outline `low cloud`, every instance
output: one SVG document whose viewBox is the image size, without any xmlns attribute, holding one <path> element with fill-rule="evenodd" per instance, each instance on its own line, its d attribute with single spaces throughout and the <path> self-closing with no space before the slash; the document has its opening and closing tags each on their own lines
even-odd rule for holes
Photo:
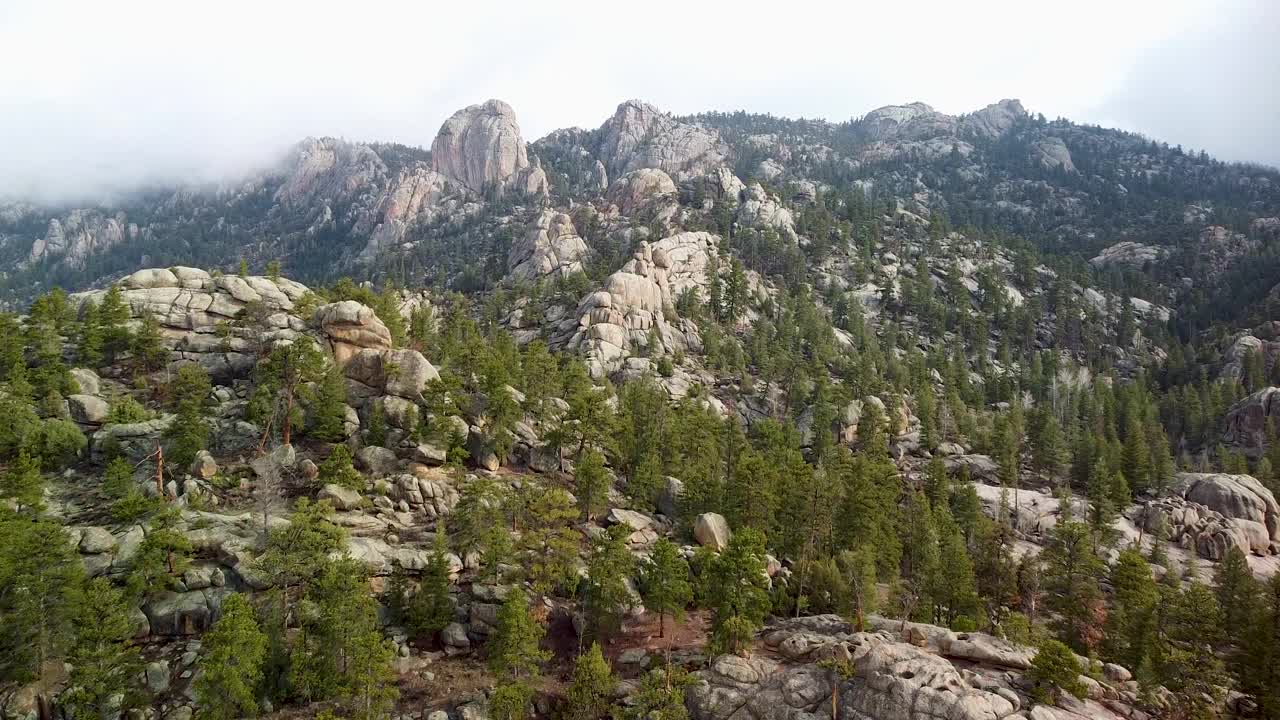
<svg viewBox="0 0 1280 720">
<path fill-rule="evenodd" d="M 639 8 L 570 0 L 520 6 L 484 0 L 458 5 L 412 2 L 227 2 L 209 5 L 139 0 L 110 3 L 11 0 L 0 7 L 0 67 L 7 68 L 0 95 L 0 194 L 51 201 L 89 201 L 148 184 L 228 180 L 265 164 L 303 137 L 325 135 L 427 146 L 444 118 L 459 107 L 496 96 L 513 104 L 529 140 L 566 126 L 597 127 L 623 99 L 639 97 L 676 113 L 734 109 L 843 120 L 889 103 L 923 100 L 948 113 L 967 112 L 1004 97 L 1019 97 L 1034 112 L 1121 127 L 1237 160 L 1277 162 L 1276 51 L 1265 36 L 1278 25 L 1271 5 L 1170 0 L 1155 15 L 1139 5 L 1085 0 L 1070 8 L 1001 0 L 977 6 L 942 1 L 862 8 L 852 3 L 708 3 L 656 0 Z"/>
</svg>

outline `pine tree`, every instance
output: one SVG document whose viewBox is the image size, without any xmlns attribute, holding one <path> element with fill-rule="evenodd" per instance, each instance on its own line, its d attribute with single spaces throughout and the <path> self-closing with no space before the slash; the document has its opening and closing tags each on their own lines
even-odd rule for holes
<svg viewBox="0 0 1280 720">
<path fill-rule="evenodd" d="M 96 720 L 139 707 L 142 698 L 139 684 L 142 668 L 142 656 L 132 642 L 136 628 L 131 616 L 131 607 L 106 578 L 97 578 L 86 584 L 76 621 L 76 638 L 68 659 L 72 667 L 69 682 L 69 689 L 61 698 L 69 717 L 75 720 Z"/>
<path fill-rule="evenodd" d="M 0 624 L 0 682 L 9 681 L 23 684 L 40 677 L 54 659 L 61 658 L 70 645 L 76 627 L 84 582 L 84 565 L 63 528 L 56 523 L 42 519 L 33 519 L 0 511 L 0 589 L 0 617 L 5 618 Z"/>
<path fill-rule="evenodd" d="M 1240 686 L 1243 691 L 1252 695 L 1258 703 L 1260 716 L 1269 720 L 1280 717 L 1280 573 L 1276 573 L 1265 585 L 1254 621 L 1251 625 L 1245 650 L 1245 662 L 1239 663 Z"/>
<path fill-rule="evenodd" d="M 349 715 L 356 720 L 381 720 L 387 717 L 399 694 L 396 685 L 397 674 L 393 665 L 396 654 L 394 645 L 383 637 L 375 627 L 365 629 L 354 636 L 347 649 L 344 668 L 346 676 L 340 694 L 348 708 Z"/>
<path fill-rule="evenodd" d="M 82 312 L 77 343 L 77 361 L 82 365 L 88 367 L 98 367 L 103 361 L 104 337 L 98 303 L 90 301 L 85 304 Z"/>
<path fill-rule="evenodd" d="M 324 373 L 319 382 L 310 410 L 310 436 L 326 442 L 339 443 L 346 438 L 345 422 L 346 418 L 346 387 L 340 370 L 334 363 Z"/>
<path fill-rule="evenodd" d="M 257 709 L 257 689 L 263 678 L 262 668 L 267 648 L 267 639 L 258 626 L 253 609 L 244 595 L 236 593 L 227 597 L 222 604 L 220 618 L 201 639 L 200 671 L 194 684 L 196 696 L 202 716 L 222 720 L 253 716 Z"/>
<path fill-rule="evenodd" d="M 688 720 L 689 715 L 685 702 L 685 689 L 695 681 L 686 671 L 679 667 L 668 665 L 650 671 L 642 677 L 638 689 L 631 695 L 629 704 L 619 712 L 620 720 Z"/>
<path fill-rule="evenodd" d="M 498 682 L 489 698 L 489 715 L 495 720 L 524 720 L 528 714 L 528 708 L 534 697 L 534 689 L 527 683 L 519 680 L 505 679 Z"/>
<path fill-rule="evenodd" d="M 525 493 L 526 503 L 522 514 L 524 527 L 519 541 L 520 551 L 524 558 L 527 575 L 535 593 L 545 594 L 571 581 L 574 576 L 574 564 L 578 550 L 578 534 L 571 524 L 579 517 L 570 494 L 560 488 L 532 484 Z"/>
<path fill-rule="evenodd" d="M 649 558 L 649 563 L 644 569 L 642 576 L 645 604 L 647 608 L 659 613 L 660 629 L 659 638 L 665 637 L 666 616 L 670 615 L 677 620 L 681 619 L 687 606 L 692 599 L 692 588 L 689 582 L 689 567 L 676 546 L 666 538 L 660 538 L 654 545 Z"/>
<path fill-rule="evenodd" d="M 344 444 L 336 444 L 329 456 L 318 466 L 317 481 L 321 484 L 335 484 L 352 490 L 363 491 L 366 485 L 365 478 L 354 468 L 352 455 L 349 448 Z"/>
<path fill-rule="evenodd" d="M 43 506 L 44 481 L 40 471 L 40 459 L 29 455 L 26 449 L 21 449 L 16 457 L 0 476 L 0 497 L 13 499 L 19 510 L 29 513 L 38 512 Z"/>
<path fill-rule="evenodd" d="M 574 466 L 575 489 L 579 506 L 586 520 L 590 520 L 607 508 L 610 479 L 605 468 L 603 455 L 593 447 L 588 447 Z"/>
<path fill-rule="evenodd" d="M 1086 688 L 1079 678 L 1081 669 L 1072 650 L 1062 643 L 1054 640 L 1048 640 L 1040 646 L 1039 650 L 1033 659 L 1028 675 L 1035 684 L 1032 694 L 1038 701 L 1050 704 L 1055 704 L 1061 692 L 1065 691 L 1081 699 L 1085 697 Z"/>
<path fill-rule="evenodd" d="M 878 590 L 874 552 L 864 546 L 854 550 L 846 550 L 841 552 L 837 559 L 837 563 L 843 576 L 848 581 L 849 587 L 848 601 L 850 606 L 847 611 L 854 619 L 855 632 L 865 631 L 865 619 L 868 614 L 875 612 L 878 600 Z"/>
<path fill-rule="evenodd" d="M 258 385 L 251 403 L 257 416 L 271 427 L 280 427 L 282 444 L 291 445 L 293 426 L 299 423 L 302 418 L 299 403 L 309 401 L 313 395 L 309 385 L 323 379 L 326 368 L 326 360 L 313 342 L 304 339 L 285 345 L 278 345 L 258 364 L 256 375 Z"/>
<path fill-rule="evenodd" d="M 148 598 L 173 588 L 188 567 L 193 546 L 189 538 L 178 527 L 182 515 L 176 508 L 168 507 L 155 514 L 152 518 L 145 535 L 130 563 L 128 585 L 134 596 Z"/>
<path fill-rule="evenodd" d="M 571 684 L 566 693 L 566 706 L 563 717 L 567 720 L 598 720 L 608 715 L 616 682 L 609 666 L 605 660 L 598 643 L 593 642 L 590 649 L 585 653 L 580 655 L 575 662 Z"/>
<path fill-rule="evenodd" d="M 770 605 L 768 594 L 768 581 L 764 566 L 764 538 L 759 532 L 751 529 L 744 529 L 734 534 L 727 548 L 713 560 L 709 569 L 708 603 L 713 613 L 711 633 L 711 647 L 714 652 L 739 653 L 762 624 Z"/>
<path fill-rule="evenodd" d="M 588 560 L 586 589 L 584 601 L 588 628 L 592 636 L 597 639 L 606 639 L 620 629 L 623 616 L 631 606 L 632 598 L 628 583 L 632 575 L 634 560 L 627 546 L 630 528 L 623 523 L 611 527 L 602 535 L 594 539 Z"/>
<path fill-rule="evenodd" d="M 521 589 L 516 588 L 511 591 L 498 612 L 497 627 L 489 642 L 489 665 L 494 674 L 504 679 L 515 679 L 536 676 L 539 672 L 541 663 L 550 657 L 549 653 L 540 649 L 539 644 L 545 631 L 530 614 L 527 597 Z"/>
<path fill-rule="evenodd" d="M 1136 493 L 1142 493 L 1151 489 L 1151 464 L 1150 445 L 1139 418 L 1131 414 L 1125 429 L 1122 459 L 1122 471 L 1130 489 Z"/>
<path fill-rule="evenodd" d="M 114 363 L 119 356 L 128 351 L 132 344 L 132 333 L 127 323 L 130 319 L 130 308 L 124 301 L 118 285 L 114 284 L 107 289 L 98 308 L 98 318 L 103 332 L 103 350 L 104 360 L 108 363 Z"/>
<path fill-rule="evenodd" d="M 206 448 L 210 427 L 205 419 L 207 400 L 212 389 L 208 373 L 196 363 L 186 363 L 180 367 L 170 387 L 170 395 L 175 399 L 176 417 L 165 434 L 168 444 L 167 459 L 180 468 L 184 469 L 190 466 L 199 451 Z"/>
<path fill-rule="evenodd" d="M 1105 567 L 1095 551 L 1094 539 L 1087 525 L 1076 521 L 1064 521 L 1056 525 L 1041 556 L 1044 563 L 1044 583 L 1050 608 L 1059 614 L 1061 626 L 1061 636 L 1077 650 L 1088 652 L 1095 648 L 1100 640 L 1103 606 L 1099 581 Z"/>
<path fill-rule="evenodd" d="M 147 313 L 143 318 L 136 331 L 131 338 L 130 351 L 134 360 L 142 370 L 149 372 L 159 369 L 169 358 L 169 350 L 165 346 L 159 323 L 154 315 Z"/>
<path fill-rule="evenodd" d="M 1148 563 L 1135 547 L 1122 550 L 1110 572 L 1110 583 L 1112 587 L 1112 601 L 1104 629 L 1104 649 L 1108 657 L 1129 668 L 1138 668 L 1147 660 L 1153 627 L 1155 606 L 1159 599 L 1159 594 Z"/>
<path fill-rule="evenodd" d="M 442 521 L 438 521 L 432 551 L 418 589 L 409 606 L 410 627 L 415 631 L 422 634 L 433 634 L 442 630 L 454 619 L 454 605 L 450 595 L 450 575 L 451 569 L 448 555 L 446 535 Z"/>
</svg>

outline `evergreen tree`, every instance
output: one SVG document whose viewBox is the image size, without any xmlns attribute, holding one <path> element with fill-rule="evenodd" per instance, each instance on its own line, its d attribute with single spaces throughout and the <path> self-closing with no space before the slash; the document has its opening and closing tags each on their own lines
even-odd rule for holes
<svg viewBox="0 0 1280 720">
<path fill-rule="evenodd" d="M 82 312 L 77 342 L 77 361 L 82 365 L 88 367 L 98 367 L 103 361 L 104 337 L 101 323 L 98 303 L 90 301 L 85 304 Z"/>
<path fill-rule="evenodd" d="M 854 550 L 845 550 L 840 553 L 837 562 L 843 577 L 847 579 L 849 587 L 849 613 L 854 619 L 855 631 L 860 632 L 865 631 L 865 620 L 867 615 L 875 611 L 878 603 L 878 590 L 874 552 L 864 546 Z"/>
<path fill-rule="evenodd" d="M 713 652 L 739 653 L 762 624 L 765 613 L 769 610 L 768 581 L 764 566 L 764 538 L 759 532 L 751 529 L 744 529 L 734 534 L 727 548 L 713 560 L 709 569 L 708 604 L 712 610 L 711 645 Z"/>
<path fill-rule="evenodd" d="M 519 680 L 505 679 L 498 682 L 489 698 L 489 715 L 495 720 L 524 720 L 528 714 L 528 708 L 534 697 L 534 689 L 527 683 Z"/>
<path fill-rule="evenodd" d="M 651 670 L 642 677 L 638 688 L 630 697 L 630 703 L 620 711 L 620 720 L 688 720 L 689 715 L 685 702 L 685 689 L 694 682 L 693 678 L 681 668 L 668 665 L 662 668 Z"/>
<path fill-rule="evenodd" d="M 620 629 L 623 616 L 630 608 L 632 599 L 628 583 L 632 575 L 634 560 L 627 546 L 627 540 L 631 530 L 623 523 L 611 527 L 602 535 L 593 540 L 588 560 L 586 589 L 584 601 L 588 627 L 591 635 L 597 639 L 606 639 Z"/>
<path fill-rule="evenodd" d="M 250 405 L 253 413 L 270 428 L 279 426 L 281 442 L 286 445 L 291 444 L 293 426 L 301 422 L 300 401 L 307 402 L 312 398 L 311 384 L 323 379 L 326 369 L 326 360 L 313 342 L 304 339 L 285 345 L 277 345 L 259 364 L 256 371 L 257 387 Z"/>
<path fill-rule="evenodd" d="M 583 452 L 574 467 L 575 488 L 578 504 L 586 520 L 590 521 L 598 514 L 607 508 L 610 479 L 605 466 L 603 455 L 592 446 Z"/>
<path fill-rule="evenodd" d="M 319 465 L 317 476 L 317 481 L 321 484 L 335 484 L 352 490 L 363 491 L 366 485 L 365 478 L 355 469 L 350 449 L 344 443 L 335 445 L 329 456 Z"/>
<path fill-rule="evenodd" d="M 1280 718 L 1280 573 L 1276 573 L 1266 584 L 1245 647 L 1245 661 L 1239 665 L 1240 685 L 1243 691 L 1252 695 L 1258 703 L 1260 716 L 1269 720 Z"/>
<path fill-rule="evenodd" d="M 222 720 L 253 716 L 257 709 L 257 689 L 263 678 L 262 668 L 267 648 L 267 637 L 260 631 L 253 609 L 243 594 L 235 593 L 223 600 L 220 618 L 201 639 L 200 671 L 194 683 L 195 694 L 202 716 Z"/>
<path fill-rule="evenodd" d="M 319 382 L 310 410 L 310 436 L 326 442 L 339 443 L 346 438 L 345 422 L 346 418 L 346 386 L 342 375 L 336 364 L 332 364 L 324 373 Z"/>
<path fill-rule="evenodd" d="M 387 717 L 399 694 L 396 685 L 397 673 L 393 664 L 396 654 L 394 645 L 383 637 L 377 627 L 370 627 L 355 635 L 346 651 L 345 664 L 346 678 L 339 695 L 346 703 L 350 716 L 356 720 L 381 720 Z"/>
<path fill-rule="evenodd" d="M 69 647 L 77 624 L 84 579 L 84 565 L 63 528 L 50 520 L 20 516 L 0 509 L 0 618 L 5 619 L 0 624 L 0 683 L 9 682 L 23 684 L 41 677 L 55 659 L 62 658 Z"/>
<path fill-rule="evenodd" d="M 0 476 L 0 497 L 12 499 L 19 510 L 29 513 L 38 512 L 43 506 L 44 483 L 40 470 L 40 459 L 29 455 L 26 449 L 21 449 L 16 457 Z"/>
<path fill-rule="evenodd" d="M 132 559 L 129 568 L 128 585 L 133 594 L 138 597 L 150 598 L 173 588 L 189 565 L 189 557 L 193 547 L 191 541 L 179 527 L 181 515 L 177 508 L 168 507 L 153 516 L 144 537 Z"/>
<path fill-rule="evenodd" d="M 454 618 L 454 605 L 450 595 L 450 575 L 451 571 L 443 522 L 438 520 L 433 547 L 428 563 L 423 573 L 420 585 L 409 606 L 410 627 L 415 631 L 422 634 L 434 634 L 444 629 Z"/>
<path fill-rule="evenodd" d="M 605 660 L 598 643 L 593 642 L 590 649 L 585 653 L 580 655 L 575 662 L 571 684 L 566 693 L 566 706 L 563 717 L 567 720 L 598 720 L 609 715 L 611 700 L 616 683 L 609 666 Z"/>
<path fill-rule="evenodd" d="M 649 558 L 649 562 L 642 573 L 645 607 L 659 613 L 660 629 L 659 638 L 665 637 L 666 616 L 670 615 L 677 620 L 682 618 L 686 607 L 692 599 L 692 588 L 689 582 L 689 567 L 674 543 L 666 538 L 660 538 L 654 545 Z"/>
<path fill-rule="evenodd" d="M 510 593 L 499 610 L 496 629 L 489 642 L 489 666 L 495 675 L 508 680 L 536 676 L 539 672 L 540 664 L 551 656 L 539 648 L 539 644 L 545 631 L 530 614 L 527 597 L 521 589 L 515 588 Z"/>
<path fill-rule="evenodd" d="M 1104 570 L 1103 564 L 1095 551 L 1094 539 L 1086 524 L 1076 521 L 1063 521 L 1056 525 L 1042 554 L 1044 566 L 1044 583 L 1050 608 L 1059 615 L 1061 626 L 1061 636 L 1077 650 L 1091 652 L 1099 642 L 1104 609 L 1099 582 Z"/>
<path fill-rule="evenodd" d="M 579 534 L 571 525 L 579 516 L 570 494 L 560 488 L 540 485 L 530 485 L 525 494 L 525 504 L 522 515 L 524 528 L 518 543 L 527 575 L 535 593 L 545 594 L 571 581 L 574 576 L 574 562 L 577 558 Z"/>
<path fill-rule="evenodd" d="M 208 424 L 205 419 L 207 402 L 212 386 L 207 372 L 196 363 L 186 363 L 179 368 L 175 380 L 171 383 L 169 391 L 175 401 L 176 417 L 165 434 L 168 444 L 168 459 L 179 468 L 184 469 L 190 466 L 199 451 L 206 448 L 209 432 Z"/>
<path fill-rule="evenodd" d="M 169 358 L 170 353 L 164 342 L 159 323 L 154 314 L 146 313 L 131 339 L 130 352 L 140 369 L 150 373 L 160 368 Z"/>
<path fill-rule="evenodd" d="M 1246 651 L 1261 608 L 1261 586 L 1254 577 L 1244 552 L 1237 546 L 1232 545 L 1215 569 L 1214 580 L 1214 591 L 1223 615 L 1224 638 L 1227 644 L 1228 666 L 1240 677 L 1244 671 L 1243 664 L 1247 662 Z"/>
<path fill-rule="evenodd" d="M 1112 589 L 1112 601 L 1104 628 L 1104 648 L 1108 657 L 1129 668 L 1138 668 L 1147 660 L 1153 627 L 1155 606 L 1159 599 L 1159 594 L 1148 563 L 1135 547 L 1122 550 L 1110 572 L 1110 582 Z"/>
<path fill-rule="evenodd" d="M 69 718 L 76 720 L 97 720 L 131 710 L 140 706 L 142 660 L 140 652 L 132 643 L 136 628 L 131 615 L 131 607 L 106 578 L 97 578 L 86 584 L 76 621 L 76 637 L 68 659 L 72 667 L 69 679 L 69 689 L 61 698 Z"/>
<path fill-rule="evenodd" d="M 1067 692 L 1082 700 L 1086 694 L 1085 685 L 1079 680 L 1081 669 L 1072 650 L 1062 643 L 1054 640 L 1048 640 L 1040 646 L 1039 650 L 1033 659 L 1028 675 L 1035 684 L 1032 695 L 1039 701 L 1050 704 L 1055 704 L 1061 692 Z"/>
</svg>

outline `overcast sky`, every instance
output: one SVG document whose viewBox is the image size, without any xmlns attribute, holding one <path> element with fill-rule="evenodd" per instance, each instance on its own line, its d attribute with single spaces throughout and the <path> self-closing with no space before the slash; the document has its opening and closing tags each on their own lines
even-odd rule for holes
<svg viewBox="0 0 1280 720">
<path fill-rule="evenodd" d="M 886 104 L 922 100 L 947 113 L 968 112 L 1004 97 L 1019 97 L 1031 111 L 1127 129 L 1228 159 L 1280 163 L 1280 3 L 1271 0 L 1152 0 L 937 2 L 753 2 L 548 0 L 516 3 L 361 0 L 357 2 L 230 0 L 216 2 L 0 0 L 0 193 L 82 198 L 147 182 L 223 178 L 239 174 L 308 134 L 429 145 L 442 120 L 459 107 L 496 96 L 514 106 L 528 141 L 565 126 L 597 127 L 624 98 L 640 97 L 674 113 L 736 109 L 843 120 Z"/>
</svg>

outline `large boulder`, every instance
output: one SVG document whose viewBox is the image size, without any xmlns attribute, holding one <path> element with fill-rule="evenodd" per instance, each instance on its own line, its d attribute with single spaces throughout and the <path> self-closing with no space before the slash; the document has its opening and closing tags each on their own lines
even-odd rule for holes
<svg viewBox="0 0 1280 720">
<path fill-rule="evenodd" d="M 67 397 L 67 405 L 73 420 L 80 424 L 99 425 L 105 421 L 110 411 L 109 404 L 101 398 L 94 395 L 74 394 Z"/>
<path fill-rule="evenodd" d="M 1235 518 L 1256 522 L 1266 526 L 1273 538 L 1280 538 L 1276 531 L 1280 524 L 1280 508 L 1271 491 L 1255 478 L 1249 475 L 1234 475 L 1218 473 L 1178 473 L 1169 492 L 1182 495 L 1185 499 L 1202 505 L 1229 518 Z"/>
<path fill-rule="evenodd" d="M 381 395 L 392 395 L 410 400 L 419 399 L 428 382 L 439 378 L 439 372 L 419 351 L 408 349 L 363 349 L 351 355 L 343 369 L 344 377 L 359 384 L 355 389 L 358 396 L 369 397 Z"/>
<path fill-rule="evenodd" d="M 314 321 L 328 339 L 336 362 L 340 365 L 345 365 L 351 357 L 363 349 L 391 349 L 392 341 L 390 331 L 372 309 L 354 300 L 347 300 L 320 306 L 314 313 Z"/>
<path fill-rule="evenodd" d="M 728 545 L 731 533 L 726 519 L 718 513 L 704 513 L 697 516 L 694 521 L 693 530 L 695 538 L 700 545 L 705 546 L 717 551 L 725 549 Z"/>
</svg>

